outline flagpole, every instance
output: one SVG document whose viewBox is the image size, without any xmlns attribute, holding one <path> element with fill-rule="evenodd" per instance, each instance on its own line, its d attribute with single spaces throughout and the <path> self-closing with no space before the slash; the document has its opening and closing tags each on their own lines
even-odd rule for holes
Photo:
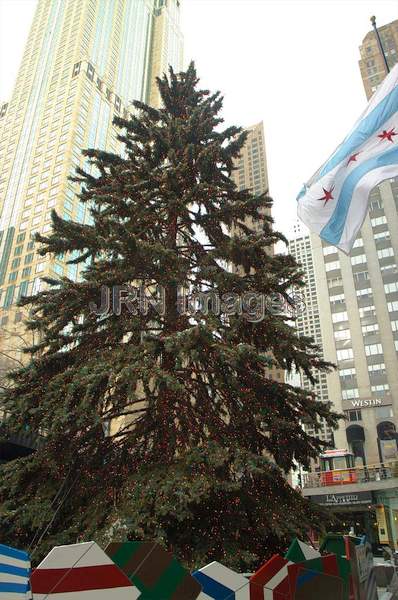
<svg viewBox="0 0 398 600">
<path fill-rule="evenodd" d="M 376 17 L 372 16 L 370 19 L 371 22 L 375 33 L 378 45 L 383 61 L 386 72 L 387 75 L 390 71 L 385 54 L 380 36 L 376 24 Z"/>
</svg>

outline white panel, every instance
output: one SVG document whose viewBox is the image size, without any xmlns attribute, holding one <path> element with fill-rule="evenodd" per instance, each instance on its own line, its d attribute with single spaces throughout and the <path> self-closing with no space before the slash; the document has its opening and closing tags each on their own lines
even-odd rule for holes
<svg viewBox="0 0 398 600">
<path fill-rule="evenodd" d="M 234 591 L 239 589 L 246 584 L 248 580 L 240 574 L 235 572 L 218 562 L 214 561 L 208 565 L 198 571 L 200 572 L 229 588 Z"/>
<path fill-rule="evenodd" d="M 0 553 L 0 563 L 6 564 L 8 565 L 26 569 L 30 569 L 30 562 L 28 561 L 10 557 L 6 555 Z"/>
<path fill-rule="evenodd" d="M 95 542 L 87 542 L 87 543 L 59 546 L 54 547 L 38 566 L 37 568 L 49 569 L 52 568 L 56 569 L 73 567 L 81 557 L 83 553 L 88 551 L 89 547 Z"/>
<path fill-rule="evenodd" d="M 113 565 L 113 562 L 95 542 L 88 542 L 79 544 L 59 546 L 53 548 L 44 560 L 40 564 L 38 568 L 51 569 L 66 568 L 76 566 L 80 567 L 106 565 Z"/>
</svg>

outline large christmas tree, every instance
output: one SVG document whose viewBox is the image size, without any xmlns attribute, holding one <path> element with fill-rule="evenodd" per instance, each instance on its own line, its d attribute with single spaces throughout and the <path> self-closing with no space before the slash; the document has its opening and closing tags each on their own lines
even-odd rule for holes
<svg viewBox="0 0 398 600">
<path fill-rule="evenodd" d="M 122 157 L 92 148 L 84 151 L 92 166 L 78 172 L 81 189 L 80 200 L 90 208 L 93 225 L 66 221 L 53 213 L 53 234 L 38 238 L 40 254 L 63 255 L 82 266 L 78 281 L 47 279 L 47 289 L 22 302 L 31 306 L 30 328 L 41 341 L 31 348 L 30 363 L 12 374 L 12 388 L 4 391 L 1 400 L 10 414 L 9 430 L 27 428 L 42 435 L 36 453 L 1 467 L 0 492 L 0 541 L 34 549 L 36 558 L 53 545 L 94 538 L 159 539 L 188 565 L 202 566 L 212 559 L 242 570 L 252 569 L 273 552 L 284 547 L 292 536 L 320 526 L 319 512 L 288 485 L 285 475 L 297 462 L 305 465 L 318 454 L 322 443 L 304 431 L 301 422 L 336 424 L 337 417 L 305 390 L 269 378 L 269 368 L 296 369 L 311 377 L 314 369 L 327 369 L 311 340 L 299 337 L 274 298 L 294 305 L 291 289 L 303 285 L 301 272 L 291 256 L 271 253 L 272 247 L 284 237 L 272 229 L 272 218 L 265 216 L 271 198 L 236 188 L 230 176 L 246 136 L 238 127 L 222 129 L 221 96 L 199 89 L 194 65 L 185 72 L 158 80 L 164 108 L 155 109 L 135 101 L 136 112 L 129 120 L 115 118 L 125 150 Z M 110 311 L 92 310 L 108 293 L 113 303 Z M 184 303 L 182 297 L 207 292 L 205 302 Z"/>
</svg>

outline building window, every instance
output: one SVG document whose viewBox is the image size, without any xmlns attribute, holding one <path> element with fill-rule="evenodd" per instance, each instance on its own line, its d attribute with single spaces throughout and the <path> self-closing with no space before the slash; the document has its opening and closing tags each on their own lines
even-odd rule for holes
<svg viewBox="0 0 398 600">
<path fill-rule="evenodd" d="M 390 293 L 398 292 L 398 282 L 394 282 L 385 284 L 384 285 L 385 294 Z"/>
<path fill-rule="evenodd" d="M 376 242 L 381 241 L 389 240 L 390 238 L 390 233 L 387 229 L 386 231 L 384 231 L 374 234 L 374 239 Z"/>
<path fill-rule="evenodd" d="M 340 278 L 331 278 L 327 280 L 328 286 L 330 288 L 342 286 L 342 279 Z"/>
<path fill-rule="evenodd" d="M 340 269 L 340 262 L 338 261 L 331 261 L 333 262 L 326 263 L 325 265 L 325 269 L 328 273 L 328 271 Z"/>
<path fill-rule="evenodd" d="M 371 200 L 370 205 L 370 209 L 371 211 L 384 209 L 383 208 L 383 204 L 381 198 L 379 198 Z"/>
<path fill-rule="evenodd" d="M 381 354 L 383 353 L 382 344 L 378 343 L 379 344 L 375 344 L 365 345 L 365 352 L 366 356 Z"/>
<path fill-rule="evenodd" d="M 349 399 L 358 398 L 359 396 L 359 392 L 358 388 L 350 388 L 352 389 L 348 389 L 342 390 L 342 398 L 345 400 Z"/>
<path fill-rule="evenodd" d="M 353 272 L 354 281 L 358 283 L 369 280 L 369 275 L 368 271 L 358 271 L 354 273 Z"/>
<path fill-rule="evenodd" d="M 15 285 L 12 285 L 7 288 L 7 290 L 5 296 L 4 304 L 4 308 L 8 308 L 13 302 L 15 289 Z"/>
<path fill-rule="evenodd" d="M 389 257 L 394 256 L 394 252 L 392 247 L 387 247 L 389 248 L 384 248 L 377 251 L 378 258 L 380 259 Z"/>
<path fill-rule="evenodd" d="M 35 272 L 38 273 L 39 273 L 43 272 L 45 267 L 45 263 L 43 262 L 39 263 L 36 266 Z"/>
<path fill-rule="evenodd" d="M 18 300 L 23 296 L 27 296 L 28 294 L 28 286 L 29 282 L 27 281 L 25 281 L 20 284 L 19 289 L 18 296 Z"/>
<path fill-rule="evenodd" d="M 376 217 L 371 219 L 371 223 L 373 227 L 387 223 L 387 220 L 385 215 L 378 217 Z"/>
<path fill-rule="evenodd" d="M 341 341 L 351 339 L 350 329 L 345 329 L 344 330 L 336 331 L 334 331 L 334 336 L 336 341 Z"/>
<path fill-rule="evenodd" d="M 394 302 L 389 302 L 387 303 L 387 307 L 389 312 L 394 312 L 398 311 L 398 301 L 392 301 Z"/>
<path fill-rule="evenodd" d="M 73 68 L 72 77 L 74 77 L 78 75 L 80 71 L 81 65 L 81 61 L 77 63 L 76 62 Z"/>
<path fill-rule="evenodd" d="M 386 370 L 385 365 L 384 363 L 378 363 L 380 364 L 376 364 L 368 365 L 368 371 L 371 376 L 377 376 L 385 374 Z"/>
<path fill-rule="evenodd" d="M 344 294 L 340 294 L 338 295 L 330 296 L 329 301 L 330 299 L 330 303 L 334 304 L 335 303 L 343 303 L 345 302 L 345 298 Z"/>
<path fill-rule="evenodd" d="M 360 289 L 356 290 L 356 293 L 357 297 L 362 297 L 371 296 L 372 294 L 373 293 L 371 288 L 363 288 L 365 289 Z"/>
<path fill-rule="evenodd" d="M 393 410 L 391 406 L 383 406 L 381 407 L 376 407 L 375 410 L 375 415 L 377 419 L 393 418 Z"/>
<path fill-rule="evenodd" d="M 376 324 L 366 325 L 362 326 L 362 333 L 363 335 L 375 333 L 379 331 L 379 326 L 376 322 Z"/>
<path fill-rule="evenodd" d="M 371 316 L 375 316 L 376 314 L 375 307 L 374 305 L 370 305 L 368 306 L 367 306 L 359 308 L 359 314 L 361 318 L 369 317 Z"/>
<path fill-rule="evenodd" d="M 390 390 L 388 382 L 384 384 L 372 385 L 371 388 L 372 393 L 379 396 L 383 396 L 384 394 Z"/>
<path fill-rule="evenodd" d="M 347 349 L 343 349 L 337 350 L 337 360 L 339 361 L 352 359 L 354 357 L 353 350 L 352 348 L 345 348 Z"/>
<path fill-rule="evenodd" d="M 348 319 L 348 313 L 345 311 L 341 311 L 343 312 L 333 313 L 332 315 L 332 319 L 333 323 L 341 322 L 343 321 L 347 321 Z"/>
<path fill-rule="evenodd" d="M 339 370 L 339 374 L 340 378 L 344 380 L 347 379 L 354 379 L 356 376 L 356 369 L 354 368 L 346 368 L 348 369 L 343 369 Z"/>
<path fill-rule="evenodd" d="M 355 410 L 350 410 L 344 411 L 345 415 L 349 421 L 361 421 L 362 419 L 361 410 L 357 410 L 359 409 Z"/>
<path fill-rule="evenodd" d="M 324 246 L 323 249 L 323 254 L 326 256 L 330 254 L 338 253 L 337 252 L 337 248 L 333 246 Z"/>
<path fill-rule="evenodd" d="M 354 265 L 366 263 L 367 259 L 365 254 L 360 254 L 362 255 L 352 256 L 351 259 L 351 264 Z"/>
<path fill-rule="evenodd" d="M 94 67 L 89 63 L 88 62 L 86 74 L 89 80 L 93 81 L 94 79 L 94 72 L 95 74 Z"/>
</svg>

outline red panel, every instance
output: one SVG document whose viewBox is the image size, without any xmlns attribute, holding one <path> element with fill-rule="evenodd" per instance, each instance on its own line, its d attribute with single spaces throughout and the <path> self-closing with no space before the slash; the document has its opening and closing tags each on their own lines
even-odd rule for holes
<svg viewBox="0 0 398 600">
<path fill-rule="evenodd" d="M 121 587 L 132 587 L 131 583 L 125 575 L 114 565 L 99 565 L 101 566 L 59 569 L 38 569 L 34 570 L 31 576 L 31 584 L 33 593 L 41 594 L 86 591 L 100 589 L 109 589 Z"/>
</svg>

